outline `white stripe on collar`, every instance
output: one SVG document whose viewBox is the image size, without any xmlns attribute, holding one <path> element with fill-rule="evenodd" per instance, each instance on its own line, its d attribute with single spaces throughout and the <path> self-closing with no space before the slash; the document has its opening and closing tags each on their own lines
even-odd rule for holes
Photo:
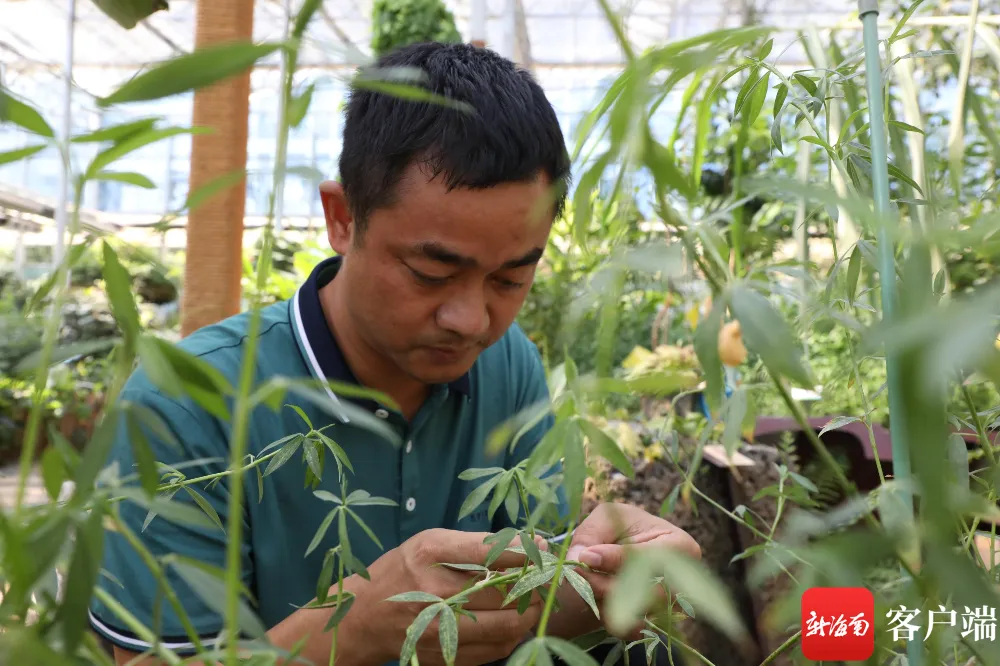
<svg viewBox="0 0 1000 666">
<path fill-rule="evenodd" d="M 294 319 L 293 321 L 296 333 L 307 355 L 307 359 L 314 373 L 324 384 L 324 389 L 334 403 L 340 405 L 340 400 L 326 382 L 328 381 L 315 355 L 303 325 L 300 307 L 300 300 L 302 292 L 302 287 L 300 287 L 293 298 Z M 342 414 L 340 417 L 344 423 L 349 423 L 349 418 Z"/>
</svg>

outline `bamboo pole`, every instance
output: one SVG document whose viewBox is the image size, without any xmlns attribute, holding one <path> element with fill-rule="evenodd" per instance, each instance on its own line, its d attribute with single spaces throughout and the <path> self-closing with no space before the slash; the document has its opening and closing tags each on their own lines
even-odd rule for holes
<svg viewBox="0 0 1000 666">
<path fill-rule="evenodd" d="M 868 100 L 870 141 L 872 154 L 872 177 L 874 200 L 878 221 L 876 230 L 878 249 L 879 277 L 882 299 L 883 321 L 891 321 L 896 317 L 897 303 L 894 246 L 889 230 L 890 219 L 887 144 L 878 31 L 878 0 L 859 0 L 859 17 L 862 23 Z M 891 415 L 903 417 L 892 419 L 891 436 L 893 477 L 904 484 L 900 491 L 907 519 L 913 520 L 913 497 L 905 486 L 912 477 L 907 437 L 905 416 L 901 399 L 901 382 L 898 358 L 896 352 L 886 352 L 888 402 Z M 921 642 L 919 638 L 906 643 L 910 666 L 919 666 L 922 662 Z"/>
<path fill-rule="evenodd" d="M 182 335 L 186 336 L 202 327 L 219 321 L 240 311 L 243 246 L 242 240 L 245 205 L 245 181 L 241 181 L 211 198 L 190 213 L 187 228 L 185 272 L 182 302 Z M 249 111 L 250 71 L 200 90 L 194 94 L 193 125 L 212 129 L 210 133 L 196 135 L 192 138 L 190 188 L 194 190 L 223 175 L 246 167 Z M 195 41 L 196 49 L 219 43 L 252 40 L 254 3 L 247 0 L 198 0 Z"/>
</svg>

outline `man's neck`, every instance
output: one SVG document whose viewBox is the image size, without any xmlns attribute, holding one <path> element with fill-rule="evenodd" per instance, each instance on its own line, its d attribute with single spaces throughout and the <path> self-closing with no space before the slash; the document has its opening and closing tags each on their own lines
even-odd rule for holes
<svg viewBox="0 0 1000 666">
<path fill-rule="evenodd" d="M 395 401 L 406 418 L 410 419 L 424 402 L 428 391 L 428 387 L 401 372 L 394 364 L 380 355 L 364 340 L 355 327 L 345 305 L 345 300 L 340 294 L 344 281 L 335 278 L 319 290 L 319 297 L 325 320 L 332 333 L 348 367 L 362 386 L 384 393 Z"/>
</svg>

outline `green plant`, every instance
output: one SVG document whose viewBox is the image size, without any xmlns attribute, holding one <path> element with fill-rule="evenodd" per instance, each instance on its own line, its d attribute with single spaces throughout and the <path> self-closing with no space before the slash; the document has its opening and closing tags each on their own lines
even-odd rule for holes
<svg viewBox="0 0 1000 666">
<path fill-rule="evenodd" d="M 371 46 L 374 56 L 379 57 L 400 47 L 416 43 L 429 42 L 461 42 L 461 36 L 456 27 L 453 14 L 441 0 L 375 0 L 372 9 L 372 31 Z"/>
<path fill-rule="evenodd" d="M 766 533 L 735 511 L 719 508 L 765 542 L 749 554 L 756 580 L 785 573 L 795 584 L 776 617 L 794 624 L 797 594 L 810 585 L 870 585 L 881 608 L 901 603 L 920 608 L 997 606 L 999 599 L 971 542 L 983 519 L 996 520 L 996 452 L 986 439 L 986 417 L 974 404 L 947 412 L 946 392 L 974 374 L 1000 384 L 996 287 L 981 288 L 966 298 L 943 299 L 930 258 L 947 243 L 969 246 L 995 232 L 997 220 L 983 214 L 974 225 L 948 225 L 962 216 L 961 160 L 949 160 L 947 180 L 920 184 L 896 164 L 890 170 L 895 188 L 920 190 L 922 203 L 899 203 L 932 211 L 926 222 L 875 234 L 886 221 L 869 207 L 871 165 L 862 105 L 856 103 L 837 137 L 829 117 L 842 96 L 859 98 L 857 54 L 788 77 L 773 65 L 766 28 L 728 29 L 635 53 L 610 9 L 602 2 L 628 60 L 624 71 L 582 125 L 579 147 L 599 132 L 609 140 L 582 175 L 573 197 L 572 234 L 580 257 L 562 270 L 586 266 L 587 295 L 600 310 L 592 371 L 580 372 L 571 354 L 550 369 L 551 399 L 492 432 L 487 443 L 494 451 L 513 445 L 524 427 L 550 412 L 556 423 L 528 460 L 512 469 L 470 469 L 462 477 L 487 479 L 467 500 L 463 512 L 489 499 L 490 513 L 530 508 L 521 526 L 488 537 L 492 552 L 482 564 L 461 566 L 476 579 L 467 592 L 448 598 L 406 592 L 394 601 L 429 604 L 413 623 L 400 657 L 413 666 L 412 645 L 436 617 L 446 661 L 462 648 L 454 622 L 474 590 L 500 588 L 511 605 L 537 591 L 546 601 L 536 635 L 512 654 L 511 666 L 545 664 L 555 655 L 572 666 L 595 665 L 587 649 L 610 638 L 602 634 L 565 642 L 546 633 L 560 587 L 567 584 L 589 603 L 593 593 L 578 572 L 586 565 L 567 559 L 572 537 L 541 551 L 533 539 L 571 530 L 582 518 L 582 497 L 593 456 L 605 459 L 627 476 L 634 470 L 616 442 L 590 419 L 608 396 L 673 390 L 686 379 L 663 371 L 652 386 L 648 377 L 615 376 L 611 370 L 621 294 L 636 276 L 709 284 L 713 302 L 692 335 L 712 415 L 684 417 L 672 425 L 704 446 L 717 433 L 730 450 L 736 446 L 756 388 L 745 384 L 726 396 L 717 340 L 724 319 L 739 320 L 748 347 L 786 408 L 805 426 L 802 410 L 787 387 L 815 383 L 795 332 L 811 330 L 821 315 L 843 329 L 855 359 L 884 352 L 902 360 L 901 409 L 890 407 L 892 428 L 903 431 L 915 478 L 885 480 L 876 492 L 860 496 L 820 439 L 809 437 L 822 464 L 824 497 L 834 480 L 848 499 L 832 511 L 792 512 L 780 533 L 775 520 Z M 222 613 L 227 639 L 215 650 L 206 650 L 187 621 L 198 659 L 266 664 L 290 657 L 268 644 L 241 588 L 239 550 L 245 474 L 266 475 L 300 452 L 314 475 L 334 461 L 343 492 L 321 497 L 332 505 L 323 529 L 361 521 L 351 507 L 390 504 L 350 484 L 349 461 L 329 437 L 308 423 L 255 458 L 246 454 L 250 412 L 259 405 L 278 410 L 301 396 L 341 410 L 313 385 L 279 380 L 255 387 L 251 371 L 259 333 L 259 310 L 271 282 L 274 204 L 281 195 L 290 117 L 279 126 L 273 201 L 249 293 L 253 320 L 240 382 L 229 386 L 201 360 L 143 329 L 128 274 L 112 239 L 80 235 L 79 208 L 85 183 L 110 178 L 144 186 L 141 175 L 112 171 L 118 159 L 159 139 L 198 128 L 160 128 L 152 119 L 111 127 L 72 140 L 106 144 L 74 179 L 74 209 L 67 258 L 28 300 L 27 315 L 52 302 L 37 356 L 15 507 L 3 516 L 0 566 L 6 587 L 0 609 L 0 651 L 8 663 L 109 662 L 85 627 L 87 601 L 95 593 L 104 525 L 114 526 L 135 546 L 159 582 L 172 567 Z M 76 484 L 69 500 L 40 507 L 24 506 L 24 489 L 40 433 L 51 366 L 66 352 L 58 346 L 59 314 L 69 295 L 66 277 L 90 246 L 100 246 L 103 285 L 120 333 L 110 358 L 104 419 L 81 452 L 55 446 L 42 462 L 46 488 L 54 500 L 65 478 Z M 702 129 L 723 81 L 744 73 L 735 118 L 739 145 L 769 110 L 774 148 L 803 143 L 821 149 L 827 182 L 738 173 L 730 198 L 704 215 L 697 186 L 701 168 L 682 169 L 674 144 L 656 141 L 649 118 L 676 84 L 691 80 L 683 113 L 694 112 Z M 120 401 L 117 393 L 139 359 L 164 391 L 181 393 L 232 416 L 231 458 L 226 471 L 196 479 L 140 453 L 149 448 L 137 437 L 137 470 L 102 469 L 116 415 L 156 428 L 157 419 Z M 733 600 L 703 565 L 670 551 L 634 550 L 604 612 L 612 629 L 643 623 L 647 650 L 663 640 L 691 653 L 676 625 L 694 612 L 740 643 L 747 635 Z M 819 276 L 811 266 L 770 265 L 767 253 L 746 253 L 742 199 L 760 195 L 851 215 L 862 236 L 848 248 L 834 245 L 835 262 Z M 149 70 L 101 101 L 102 105 L 169 96 L 204 84 L 208 62 L 217 81 L 279 51 L 288 64 L 280 90 L 287 110 L 309 104 L 292 92 L 300 40 L 320 2 L 309 0 L 297 15 L 287 43 L 238 44 L 186 54 Z M 117 517 L 119 502 L 136 502 L 162 518 L 213 527 L 212 513 L 172 498 L 196 495 L 199 484 L 230 483 L 227 564 L 221 569 L 173 557 L 155 559 Z M 628 238 L 628 215 L 595 216 L 591 194 L 607 170 L 618 169 L 606 210 L 629 206 L 622 189 L 628 173 L 645 168 L 654 176 L 657 220 L 678 243 Z M 366 573 L 345 538 L 328 554 L 315 605 L 334 608 L 328 627 L 335 661 L 338 626 L 349 612 L 352 596 L 341 583 L 348 572 Z M 59 142 L 43 117 L 24 101 L 4 92 L 1 117 L 37 138 L 33 146 L 0 155 L 8 163 L 56 143 L 69 166 L 70 145 Z M 924 646 L 928 663 L 997 662 L 1000 647 L 942 631 Z M 900 267 L 900 317 L 885 321 L 875 289 L 879 243 L 891 242 Z M 970 474 L 967 454 L 946 431 L 949 419 L 978 432 L 990 474 Z M 165 664 L 183 661 L 106 594 L 104 598 Z M 777 496 L 807 505 L 809 485 L 782 468 Z M 801 306 L 787 315 L 774 303 L 790 290 L 781 277 L 790 273 L 802 279 Z M 353 83 L 391 92 L 401 91 L 397 76 L 367 72 Z M 876 613 L 879 658 L 890 664 L 899 648 Z M 523 566 L 499 571 L 488 566 L 517 538 Z M 890 52 L 913 31 L 903 31 L 910 11 L 882 44 Z M 888 127 L 895 140 L 923 130 L 897 120 Z M 675 501 L 699 494 L 692 467 Z M 557 488 L 567 494 L 569 516 L 553 514 Z M 922 498 L 916 519 L 906 507 L 914 487 Z M 586 256 L 595 241 L 611 246 L 597 259 Z M 762 663 L 795 645 L 796 633 Z M 669 592 L 667 604 L 655 604 L 656 588 Z M 443 103 L 413 87 L 406 95 Z M 870 395 L 859 392 L 868 424 Z M 241 631 L 258 637 L 247 643 L 235 641 Z M 333 385 L 333 391 L 357 394 L 357 388 Z M 165 601 L 179 606 L 165 583 Z M 796 121 L 785 137 L 787 114 Z"/>
</svg>

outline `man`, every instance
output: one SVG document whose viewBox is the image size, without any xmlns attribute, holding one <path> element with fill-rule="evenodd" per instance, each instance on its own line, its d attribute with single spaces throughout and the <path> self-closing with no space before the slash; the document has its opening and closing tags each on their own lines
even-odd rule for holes
<svg viewBox="0 0 1000 666">
<path fill-rule="evenodd" d="M 397 660 L 406 631 L 421 605 L 384 602 L 396 594 L 420 589 L 444 597 L 457 593 L 468 577 L 436 563 L 483 563 L 489 548 L 483 538 L 511 523 L 502 509 L 491 522 L 486 502 L 461 520 L 458 509 L 481 480 L 462 481 L 457 476 L 469 467 L 512 466 L 527 457 L 553 422 L 549 417 L 524 435 L 514 451 L 491 456 L 484 443 L 490 432 L 513 415 L 548 397 L 545 375 L 536 349 L 513 322 L 527 294 L 563 196 L 551 197 L 568 179 L 569 161 L 555 113 L 531 76 L 489 51 L 465 45 L 424 44 L 401 49 L 380 61 L 382 66 L 424 69 L 431 90 L 473 105 L 475 114 L 358 90 L 348 100 L 339 182 L 320 186 L 329 242 L 337 256 L 320 263 L 293 298 L 263 310 L 255 381 L 280 375 L 362 385 L 386 394 L 397 407 L 339 395 L 393 428 L 403 444 L 396 449 L 364 425 L 339 419 L 309 402 L 298 401 L 308 423 L 294 409 L 259 407 L 251 416 L 248 452 L 258 457 L 275 440 L 320 429 L 343 449 L 352 466 L 344 470 L 349 487 L 393 500 L 395 506 L 361 506 L 356 509 L 382 546 L 349 520 L 348 540 L 353 554 L 368 566 L 370 580 L 351 574 L 344 583 L 356 600 L 340 626 L 335 658 L 343 665 L 376 666 Z M 309 548 L 332 505 L 304 485 L 307 463 L 299 452 L 266 478 L 260 498 L 255 472 L 245 474 L 242 557 L 243 577 L 272 643 L 288 649 L 305 637 L 303 656 L 318 664 L 329 661 L 331 634 L 324 631 L 331 609 L 300 609 L 314 598 L 326 552 L 339 544 L 336 526 Z M 624 509 L 613 522 L 606 507 L 593 512 L 574 533 L 572 555 L 603 573 L 587 573 L 599 600 L 604 597 L 624 556 L 622 542 L 677 548 L 699 557 L 698 545 L 673 525 L 634 509 Z M 201 409 L 190 399 L 171 400 L 157 390 L 141 367 L 125 386 L 121 397 L 157 413 L 180 447 L 147 432 L 156 459 L 170 464 L 204 458 L 228 460 L 229 423 Z M 116 579 L 99 584 L 146 627 L 159 615 L 162 641 L 180 653 L 191 650 L 188 636 L 170 604 L 160 602 L 158 586 L 138 554 L 121 535 L 108 534 L 103 567 Z M 459 664 L 474 666 L 504 659 L 536 626 L 543 611 L 537 597 L 523 615 L 494 592 L 478 594 L 467 606 L 478 618 L 459 617 Z M 156 517 L 143 529 L 147 511 L 127 502 L 120 507 L 124 521 L 154 555 L 174 553 L 224 567 L 227 537 L 222 530 L 187 526 Z M 198 331 L 181 343 L 236 384 L 249 320 L 245 313 Z M 112 644 L 119 664 L 150 648 L 107 606 L 96 601 L 90 610 L 93 629 Z M 547 633 L 570 638 L 601 626 L 579 595 L 566 585 Z M 223 629 L 222 618 L 169 568 L 170 582 L 196 631 L 208 642 Z M 194 489 L 227 523 L 227 483 Z M 417 646 L 421 666 L 443 663 L 433 626 Z M 127 427 L 120 429 L 113 456 L 123 473 L 135 464 Z M 317 488 L 339 496 L 342 488 L 329 449 Z M 190 476 L 223 471 L 223 462 L 187 470 Z M 522 557 L 507 552 L 497 565 L 519 566 Z"/>
</svg>

